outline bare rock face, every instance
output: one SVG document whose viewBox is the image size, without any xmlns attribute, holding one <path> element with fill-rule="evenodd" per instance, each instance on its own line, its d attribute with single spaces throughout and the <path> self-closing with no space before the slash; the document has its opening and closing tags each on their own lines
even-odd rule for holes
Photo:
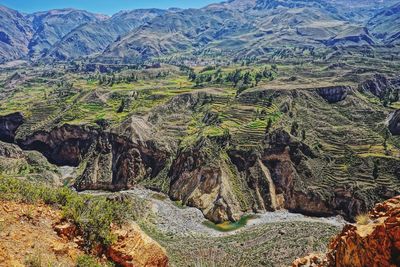
<svg viewBox="0 0 400 267">
<path fill-rule="evenodd" d="M 358 224 L 354 226 L 347 226 L 343 229 L 342 233 L 333 240 L 329 246 L 330 250 L 328 257 L 329 266 L 400 266 L 400 197 L 396 197 L 375 206 L 369 215 L 369 221 L 362 225 Z"/>
<path fill-rule="evenodd" d="M 14 140 L 16 131 L 19 126 L 24 122 L 24 118 L 22 114 L 23 113 L 16 112 L 18 113 L 14 113 L 4 116 L 0 116 L 0 140 L 6 142 L 13 142 Z"/>
<path fill-rule="evenodd" d="M 326 266 L 330 267 L 339 266 L 350 266 L 354 267 L 373 266 L 384 266 L 391 267 L 400 266 L 400 195 L 382 203 L 377 204 L 373 210 L 368 214 L 366 214 L 364 219 L 357 224 L 353 225 L 346 225 L 340 234 L 334 238 L 329 245 L 329 252 L 325 255 L 311 255 L 301 259 L 297 259 L 293 264 L 292 267 L 305 266 Z"/>
<path fill-rule="evenodd" d="M 75 185 L 78 190 L 90 190 L 105 189 L 114 191 L 132 188 L 137 182 L 146 178 L 152 178 L 156 177 L 158 173 L 166 167 L 166 160 L 168 156 L 167 152 L 158 149 L 152 142 L 142 143 L 135 143 L 124 137 L 113 134 L 109 134 L 103 133 L 98 136 L 91 146 L 83 161 L 86 165 L 85 170 L 82 175 L 77 181 Z"/>
<path fill-rule="evenodd" d="M 54 128 L 50 131 L 39 131 L 27 137 L 23 140 L 16 140 L 21 148 L 29 150 L 36 150 L 42 153 L 52 163 L 59 165 L 78 166 L 83 156 L 88 150 L 94 138 L 97 133 L 88 127 L 75 126 L 69 125 L 63 125 L 63 126 Z"/>
<path fill-rule="evenodd" d="M 335 103 L 339 102 L 343 100 L 347 97 L 349 90 L 350 92 L 350 87 L 346 86 L 332 86 L 330 87 L 318 88 L 317 91 L 319 95 L 323 98 L 329 103 Z"/>
<path fill-rule="evenodd" d="M 400 110 L 397 110 L 390 116 L 389 121 L 388 128 L 392 135 L 400 135 Z"/>
<path fill-rule="evenodd" d="M 393 85 L 391 81 L 386 76 L 379 74 L 375 74 L 372 78 L 366 81 L 359 85 L 359 89 L 364 92 L 368 92 L 382 99 L 385 96 L 387 92 L 393 88 Z"/>
<path fill-rule="evenodd" d="M 12 144 L 6 143 L 0 141 L 0 157 L 3 157 L 17 159 L 24 158 L 24 152 L 17 146 Z"/>
<path fill-rule="evenodd" d="M 121 228 L 114 228 L 113 233 L 116 237 L 117 241 L 107 249 L 106 254 L 112 261 L 120 266 L 127 267 L 143 266 L 150 267 L 167 267 L 169 260 L 164 249 L 155 241 L 148 236 L 135 224 L 132 223 Z"/>
<path fill-rule="evenodd" d="M 165 166 L 165 162 L 167 157 L 167 153 L 159 149 L 153 142 L 140 139 L 133 140 L 128 137 L 114 133 L 106 132 L 101 129 L 85 126 L 64 125 L 47 131 L 39 131 L 22 139 L 17 139 L 16 142 L 22 149 L 39 151 L 52 163 L 61 166 L 81 166 L 83 170 L 75 185 L 78 190 L 102 189 L 111 190 L 119 190 L 131 188 L 140 180 L 149 177 L 155 177 Z"/>
<path fill-rule="evenodd" d="M 232 174 L 229 171 L 228 163 L 223 160 L 219 155 L 218 149 L 211 148 L 216 144 L 212 144 L 210 140 L 206 139 L 197 143 L 195 147 L 180 151 L 177 156 L 171 167 L 169 175 L 171 178 L 170 195 L 172 199 L 180 200 L 187 205 L 199 208 L 207 218 L 215 222 L 222 222 L 230 220 L 234 221 L 239 219 L 242 213 L 238 202 L 231 186 L 230 179 Z"/>
</svg>

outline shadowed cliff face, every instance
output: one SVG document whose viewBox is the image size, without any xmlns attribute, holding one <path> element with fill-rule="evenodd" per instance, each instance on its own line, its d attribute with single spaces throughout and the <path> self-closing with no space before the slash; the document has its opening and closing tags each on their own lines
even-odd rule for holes
<svg viewBox="0 0 400 267">
<path fill-rule="evenodd" d="M 326 87 L 317 89 L 318 94 L 328 102 L 330 103 L 334 103 L 339 102 L 343 100 L 347 97 L 349 90 L 350 92 L 350 87 L 342 86 L 335 86 L 331 87 Z"/>
<path fill-rule="evenodd" d="M 83 161 L 85 168 L 84 172 L 77 181 L 75 185 L 78 190 L 94 190 L 98 189 L 117 190 L 121 190 L 131 188 L 143 179 L 156 177 L 159 172 L 165 168 L 168 156 L 167 152 L 158 149 L 150 142 L 143 144 L 141 143 L 137 144 L 132 142 L 126 138 L 113 134 L 107 133 L 103 133 L 96 137 Z"/>
<path fill-rule="evenodd" d="M 51 163 L 62 166 L 66 165 L 71 166 L 78 166 L 84 156 L 98 133 L 88 128 L 68 125 L 63 125 L 65 126 L 55 128 L 49 132 L 41 131 L 27 137 L 23 140 L 15 140 L 23 149 L 30 150 L 36 150 L 44 154 Z"/>
<path fill-rule="evenodd" d="M 56 127 L 49 131 L 39 131 L 22 139 L 14 140 L 23 150 L 35 150 L 40 152 L 47 158 L 49 162 L 61 166 L 66 166 L 83 167 L 82 175 L 78 178 L 75 185 L 78 190 L 100 189 L 113 190 L 119 190 L 131 188 L 139 181 L 146 178 L 154 178 L 164 168 L 167 156 L 167 152 L 161 150 L 151 141 L 143 142 L 136 140 L 130 140 L 126 137 L 90 127 L 82 126 L 62 125 L 64 126 Z M 13 142 L 17 128 L 23 123 L 23 119 L 22 114 L 17 113 L 0 118 L 0 132 L 2 139 L 8 142 Z"/>
<path fill-rule="evenodd" d="M 24 120 L 23 116 L 21 113 L 17 112 L 17 113 L 10 114 L 5 116 L 0 116 L 0 140 L 6 142 L 14 142 L 15 134 L 16 131 L 19 126 L 23 124 Z"/>
<path fill-rule="evenodd" d="M 397 110 L 391 115 L 389 119 L 389 123 L 388 127 L 390 131 L 393 135 L 400 135 L 400 110 Z"/>
</svg>

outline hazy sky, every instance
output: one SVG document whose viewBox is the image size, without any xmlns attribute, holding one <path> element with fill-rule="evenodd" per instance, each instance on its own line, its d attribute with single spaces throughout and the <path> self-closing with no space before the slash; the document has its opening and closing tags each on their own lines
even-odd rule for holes
<svg viewBox="0 0 400 267">
<path fill-rule="evenodd" d="M 139 8 L 162 8 L 164 9 L 172 7 L 188 8 L 193 7 L 197 8 L 205 6 L 210 3 L 221 2 L 220 0 L 0 0 L 0 4 L 20 11 L 30 13 L 32 12 L 58 8 L 66 8 L 68 7 L 87 10 L 93 12 L 101 13 L 111 15 L 121 10 L 127 10 Z"/>
</svg>

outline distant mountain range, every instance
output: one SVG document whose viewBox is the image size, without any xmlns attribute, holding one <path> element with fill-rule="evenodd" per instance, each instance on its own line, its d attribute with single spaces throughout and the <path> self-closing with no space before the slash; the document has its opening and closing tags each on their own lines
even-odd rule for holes
<svg viewBox="0 0 400 267">
<path fill-rule="evenodd" d="M 227 55 L 238 58 L 243 57 L 260 56 L 274 49 L 291 48 L 326 48 L 364 46 L 396 46 L 400 44 L 400 1 L 388 0 L 363 0 L 359 1 L 341 0 L 234 0 L 216 4 L 199 9 L 143 9 L 120 12 L 111 17 L 73 9 L 53 10 L 31 14 L 24 14 L 0 5 L 0 62 L 18 59 L 37 60 L 71 60 L 81 58 L 88 58 L 102 60 L 118 60 L 129 61 L 135 59 L 139 60 L 177 55 Z"/>
</svg>

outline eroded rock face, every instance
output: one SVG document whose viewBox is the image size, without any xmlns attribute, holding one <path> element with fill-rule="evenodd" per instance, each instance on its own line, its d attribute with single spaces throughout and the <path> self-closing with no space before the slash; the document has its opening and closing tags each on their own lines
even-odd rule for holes
<svg viewBox="0 0 400 267">
<path fill-rule="evenodd" d="M 148 236 L 134 223 L 131 223 L 120 228 L 114 228 L 113 233 L 118 240 L 106 250 L 107 257 L 120 266 L 127 267 L 143 266 L 150 267 L 167 267 L 169 260 L 164 249 L 155 241 Z"/>
<path fill-rule="evenodd" d="M 390 116 L 389 121 L 388 128 L 392 135 L 400 135 L 400 110 L 397 110 Z"/>
<path fill-rule="evenodd" d="M 328 254 L 328 261 L 330 266 L 400 266 L 400 197 L 397 197 L 376 205 L 369 215 L 369 221 L 363 225 L 358 224 L 354 226 L 350 224 L 344 228 L 341 234 L 334 239 L 329 245 L 330 251 Z"/>
<path fill-rule="evenodd" d="M 284 197 L 284 207 L 289 210 L 299 212 L 316 215 L 327 215 L 331 213 L 326 204 L 314 195 L 295 188 L 295 182 L 313 175 L 306 163 L 308 159 L 315 157 L 311 149 L 306 145 L 298 141 L 294 140 L 292 136 L 283 130 L 278 130 L 266 135 L 266 140 L 267 146 L 264 151 L 261 158 L 262 162 L 270 170 L 272 178 L 276 188 L 276 194 Z"/>
<path fill-rule="evenodd" d="M 350 87 L 346 86 L 330 86 L 332 87 L 328 87 L 320 88 L 316 89 L 319 95 L 323 98 L 328 102 L 331 103 L 335 103 L 339 102 L 343 100 L 347 97 L 349 90 L 350 92 Z"/>
<path fill-rule="evenodd" d="M 231 187 L 229 180 L 231 174 L 228 169 L 227 164 L 220 156 L 218 150 L 214 150 L 213 145 L 210 140 L 204 139 L 197 143 L 194 147 L 179 152 L 171 167 L 169 175 L 171 178 L 170 195 L 172 199 L 180 200 L 187 205 L 199 208 L 207 218 L 215 222 L 221 222 L 231 220 L 239 220 L 241 213 L 240 206 Z"/>
<path fill-rule="evenodd" d="M 27 137 L 23 140 L 16 140 L 19 145 L 24 149 L 31 150 L 37 150 L 47 157 L 50 162 L 61 166 L 65 165 L 72 166 L 78 166 L 83 157 L 87 152 L 91 144 L 98 134 L 97 132 L 87 127 L 65 125 L 55 128 L 48 132 L 42 131 L 37 132 Z"/>
<path fill-rule="evenodd" d="M 116 133 L 106 132 L 100 129 L 84 126 L 63 125 L 55 128 L 49 131 L 39 131 L 22 139 L 15 140 L 22 149 L 39 151 L 52 163 L 61 166 L 77 166 L 81 165 L 83 171 L 81 175 L 77 180 L 75 185 L 78 190 L 98 189 L 117 190 L 127 189 L 132 187 L 140 180 L 148 177 L 153 178 L 165 167 L 165 163 L 167 156 L 167 152 L 159 149 L 153 142 L 140 139 L 133 140 L 126 136 L 121 136 Z M 4 148 L 1 152 L 7 155 L 14 151 Z"/>
<path fill-rule="evenodd" d="M 357 198 L 350 189 L 339 187 L 332 190 L 330 199 L 322 199 L 318 192 L 310 190 L 301 186 L 301 182 L 308 179 L 312 179 L 315 174 L 309 166 L 307 162 L 312 159 L 318 157 L 310 147 L 294 138 L 290 134 L 283 130 L 277 130 L 265 136 L 267 145 L 261 157 L 262 163 L 269 168 L 275 189 L 275 195 L 279 203 L 285 208 L 293 212 L 297 212 L 313 216 L 330 216 L 339 214 L 345 217 L 346 219 L 351 220 L 358 214 L 366 210 L 367 206 L 363 200 Z"/>
<path fill-rule="evenodd" d="M 24 121 L 24 118 L 22 113 L 17 112 L 17 113 L 10 114 L 5 116 L 0 116 L 0 140 L 6 142 L 14 142 L 16 131 L 20 125 L 22 125 Z"/>
<path fill-rule="evenodd" d="M 340 234 L 334 238 L 329 245 L 329 252 L 325 255 L 312 255 L 295 261 L 292 266 L 294 267 L 303 266 L 326 266 L 330 267 L 343 266 L 361 267 L 366 266 L 387 266 L 389 267 L 400 266 L 400 196 L 381 203 L 377 204 L 373 210 L 359 223 L 354 225 L 346 225 Z"/>
<path fill-rule="evenodd" d="M 393 84 L 391 80 L 389 80 L 386 76 L 379 74 L 375 74 L 372 78 L 366 81 L 359 85 L 359 89 L 364 92 L 368 92 L 382 99 L 387 93 L 389 91 L 395 88 L 396 88 L 395 83 Z"/>
<path fill-rule="evenodd" d="M 77 181 L 75 185 L 78 190 L 91 190 L 104 189 L 116 191 L 131 188 L 139 181 L 146 178 L 154 178 L 160 171 L 166 167 L 166 160 L 168 157 L 168 153 L 157 149 L 154 144 L 150 142 L 143 144 L 132 143 L 129 139 L 109 133 L 104 133 L 99 135 L 92 145 L 84 159 L 86 165 L 85 170 L 82 175 Z"/>
</svg>

